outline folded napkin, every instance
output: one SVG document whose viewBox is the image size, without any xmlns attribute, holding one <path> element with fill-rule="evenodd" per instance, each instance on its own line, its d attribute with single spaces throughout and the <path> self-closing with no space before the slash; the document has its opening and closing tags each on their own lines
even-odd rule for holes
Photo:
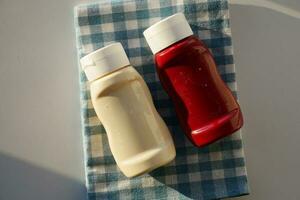
<svg viewBox="0 0 300 200">
<path fill-rule="evenodd" d="M 132 0 L 123 1 L 117 0 L 110 1 L 105 0 L 98 3 L 80 5 L 75 8 L 75 25 L 79 58 L 114 41 L 121 42 L 132 64 L 144 78 L 151 92 L 156 107 L 167 124 L 174 139 L 177 155 L 175 161 L 148 174 L 129 179 L 120 172 L 112 156 L 105 131 L 95 113 L 90 99 L 89 88 L 84 72 L 80 69 L 80 78 L 84 145 L 86 174 L 88 195 L 89 199 L 191 199 L 215 199 L 248 194 L 248 185 L 241 136 L 239 132 L 204 148 L 196 148 L 187 139 L 180 128 L 171 101 L 162 88 L 155 71 L 152 54 L 142 34 L 147 27 L 164 18 L 178 12 L 183 12 L 188 20 L 195 34 L 199 36 L 212 51 L 222 77 L 236 95 L 235 73 L 229 21 L 228 2 L 223 0 Z"/>
</svg>

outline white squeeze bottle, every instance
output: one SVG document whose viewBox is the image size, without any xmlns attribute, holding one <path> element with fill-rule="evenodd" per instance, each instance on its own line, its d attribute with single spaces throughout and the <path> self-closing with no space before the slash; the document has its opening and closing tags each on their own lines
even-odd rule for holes
<svg viewBox="0 0 300 200">
<path fill-rule="evenodd" d="M 152 170 L 168 163 L 174 159 L 176 153 L 172 138 L 166 125 L 156 110 L 153 103 L 149 89 L 140 74 L 131 66 L 124 50 L 120 43 L 114 43 L 103 48 L 97 50 L 87 55 L 80 60 L 84 71 L 90 83 L 90 87 L 92 103 L 98 117 L 106 130 L 111 151 L 117 164 L 123 173 L 128 177 L 132 177 Z"/>
</svg>

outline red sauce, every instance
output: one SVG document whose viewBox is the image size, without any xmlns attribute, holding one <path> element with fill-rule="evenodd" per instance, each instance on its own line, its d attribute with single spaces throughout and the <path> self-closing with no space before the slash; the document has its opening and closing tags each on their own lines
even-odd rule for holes
<svg viewBox="0 0 300 200">
<path fill-rule="evenodd" d="M 240 129 L 243 124 L 243 117 L 239 106 L 235 98 L 230 90 L 221 78 L 218 72 L 212 55 L 204 43 L 194 36 L 190 36 L 182 40 L 157 53 L 155 59 L 157 67 L 157 71 L 161 82 L 164 88 L 173 101 L 177 115 L 179 119 L 182 128 L 193 144 L 200 147 L 211 143 L 219 139 L 231 134 Z"/>
</svg>

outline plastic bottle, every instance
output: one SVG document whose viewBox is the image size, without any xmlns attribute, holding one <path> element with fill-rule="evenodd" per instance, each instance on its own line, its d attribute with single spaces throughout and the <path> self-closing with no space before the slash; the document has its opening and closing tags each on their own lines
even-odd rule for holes
<svg viewBox="0 0 300 200">
<path fill-rule="evenodd" d="M 90 83 L 91 99 L 95 110 L 106 131 L 111 151 L 117 164 L 123 173 L 128 177 L 134 176 L 151 171 L 156 168 L 166 164 L 173 160 L 175 156 L 175 149 L 172 138 L 166 125 L 155 109 L 149 90 L 143 79 L 135 69 L 131 66 L 123 48 L 120 43 L 115 43 L 90 53 L 81 59 L 81 64 Z"/>
<path fill-rule="evenodd" d="M 185 17 L 182 13 L 177 13 L 153 25 L 144 31 L 144 35 L 155 57 L 157 72 L 163 87 L 171 98 L 174 104 L 181 126 L 185 133 L 194 144 L 199 147 L 207 145 L 240 129 L 243 124 L 243 117 L 239 106 L 231 91 L 220 77 L 212 55 L 203 42 L 194 35 Z"/>
</svg>

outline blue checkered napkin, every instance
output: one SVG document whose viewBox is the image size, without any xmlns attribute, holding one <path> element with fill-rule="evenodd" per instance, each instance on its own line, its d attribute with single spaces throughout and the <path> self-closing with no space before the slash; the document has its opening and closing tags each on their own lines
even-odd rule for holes
<svg viewBox="0 0 300 200">
<path fill-rule="evenodd" d="M 195 34 L 199 36 L 212 51 L 222 77 L 236 95 L 235 73 L 227 1 L 221 0 L 161 0 L 151 0 L 125 1 L 115 0 L 113 1 L 102 1 L 98 3 L 76 6 L 75 11 L 75 25 L 79 58 L 114 41 L 122 42 L 131 63 L 143 77 L 151 91 L 156 107 L 171 131 L 175 142 L 177 154 L 175 161 L 168 165 L 160 168 L 149 174 L 130 179 L 125 177 L 119 170 L 110 151 L 105 131 L 94 111 L 90 98 L 89 89 L 84 72 L 80 71 L 82 113 L 86 174 L 88 194 L 89 199 L 163 199 L 214 199 L 226 197 L 243 195 L 248 193 L 247 177 L 240 131 L 216 143 L 200 149 L 193 146 L 184 135 L 179 126 L 172 103 L 162 88 L 155 72 L 155 67 L 153 61 L 153 56 L 142 34 L 145 29 L 161 19 L 178 12 L 184 12 Z"/>
</svg>

